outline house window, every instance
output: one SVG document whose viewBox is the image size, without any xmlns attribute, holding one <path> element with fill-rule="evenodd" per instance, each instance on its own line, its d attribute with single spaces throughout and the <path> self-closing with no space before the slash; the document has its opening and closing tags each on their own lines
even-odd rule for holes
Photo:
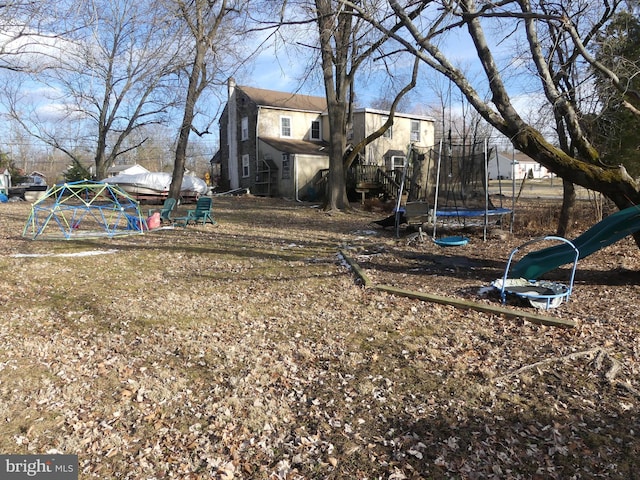
<svg viewBox="0 0 640 480">
<path fill-rule="evenodd" d="M 321 140 L 321 124 L 319 120 L 314 120 L 311 125 L 311 129 L 310 136 L 311 140 Z"/>
<path fill-rule="evenodd" d="M 249 177 L 250 173 L 250 156 L 247 154 L 243 155 L 242 156 L 242 177 L 245 178 Z"/>
<path fill-rule="evenodd" d="M 390 166 L 392 170 L 398 169 L 402 169 L 404 168 L 405 158 L 404 156 L 392 156 L 391 159 L 391 164 Z"/>
<path fill-rule="evenodd" d="M 393 125 L 391 125 L 383 134 L 383 138 L 393 139 Z M 388 119 L 388 118 L 384 118 L 383 121 L 383 125 Z"/>
<path fill-rule="evenodd" d="M 291 117 L 286 117 L 284 116 L 280 118 L 281 124 L 281 131 L 280 133 L 281 137 L 291 137 Z"/>
<path fill-rule="evenodd" d="M 282 179 L 290 179 L 291 169 L 290 153 L 283 153 L 282 156 Z"/>
<path fill-rule="evenodd" d="M 241 141 L 245 141 L 249 139 L 248 117 L 242 117 L 241 122 Z"/>
<path fill-rule="evenodd" d="M 419 142 L 420 140 L 420 121 L 418 120 L 412 120 L 411 122 L 411 126 L 410 141 L 413 142 Z"/>
</svg>

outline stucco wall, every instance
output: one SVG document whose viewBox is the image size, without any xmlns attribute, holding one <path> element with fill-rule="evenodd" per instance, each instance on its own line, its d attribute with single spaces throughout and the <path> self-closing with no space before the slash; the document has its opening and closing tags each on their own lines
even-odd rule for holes
<svg viewBox="0 0 640 480">
<path fill-rule="evenodd" d="M 413 143 L 418 147 L 431 147 L 434 143 L 434 122 L 430 119 L 419 117 L 408 117 L 400 115 L 395 115 L 390 138 L 383 136 L 379 138 L 367 147 L 365 160 L 366 164 L 384 165 L 386 155 L 391 151 L 407 152 L 411 139 L 411 120 L 418 120 L 420 124 L 420 140 Z M 371 110 L 362 110 L 355 113 L 354 118 L 354 142 L 358 141 L 365 136 L 371 134 L 383 125 L 387 118 L 384 112 L 379 113 Z"/>
<path fill-rule="evenodd" d="M 317 199 L 318 193 L 315 183 L 319 177 L 319 170 L 327 169 L 329 164 L 328 156 L 316 155 L 290 154 L 290 173 L 289 178 L 283 178 L 282 153 L 264 142 L 260 142 L 259 158 L 264 158 L 268 155 L 278 168 L 277 175 L 277 191 L 279 196 L 291 198 L 296 198 L 296 174 L 297 176 L 298 198 L 302 200 L 313 200 Z"/>
<path fill-rule="evenodd" d="M 281 117 L 289 117 L 291 120 L 291 134 L 288 138 L 313 141 L 311 139 L 311 125 L 314 120 L 318 120 L 323 123 L 318 113 L 314 113 L 291 111 L 287 111 L 276 109 L 271 109 L 262 107 L 259 112 L 258 129 L 258 135 L 262 137 L 281 138 Z M 324 130 L 320 135 L 325 135 Z"/>
</svg>

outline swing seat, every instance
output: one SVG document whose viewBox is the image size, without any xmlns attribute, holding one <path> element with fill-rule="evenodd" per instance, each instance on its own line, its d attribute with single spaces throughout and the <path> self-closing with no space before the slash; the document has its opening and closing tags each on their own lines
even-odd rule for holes
<svg viewBox="0 0 640 480">
<path fill-rule="evenodd" d="M 453 246 L 464 246 L 469 242 L 469 238 L 464 236 L 453 236 L 449 237 L 445 237 L 433 240 L 436 244 L 444 247 Z"/>
</svg>

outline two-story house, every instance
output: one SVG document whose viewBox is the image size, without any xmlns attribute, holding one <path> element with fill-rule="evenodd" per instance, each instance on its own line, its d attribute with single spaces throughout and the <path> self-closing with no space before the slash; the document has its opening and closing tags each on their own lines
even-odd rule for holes
<svg viewBox="0 0 640 480">
<path fill-rule="evenodd" d="M 219 121 L 220 135 L 220 148 L 214 159 L 220 162 L 220 187 L 227 189 L 247 188 L 255 195 L 288 197 L 302 200 L 306 199 L 313 200 L 319 197 L 318 186 L 322 173 L 329 167 L 328 148 L 328 117 L 326 113 L 326 99 L 322 97 L 288 93 L 237 85 L 229 79 L 227 103 Z M 409 142 L 428 148 L 433 145 L 434 123 L 432 119 L 423 116 L 396 114 L 393 127 L 383 136 L 368 146 L 359 159 L 360 165 L 375 165 L 391 170 L 403 164 Z M 368 109 L 358 109 L 353 116 L 353 127 L 348 136 L 348 142 L 354 144 L 381 126 L 387 120 L 388 112 Z"/>
</svg>

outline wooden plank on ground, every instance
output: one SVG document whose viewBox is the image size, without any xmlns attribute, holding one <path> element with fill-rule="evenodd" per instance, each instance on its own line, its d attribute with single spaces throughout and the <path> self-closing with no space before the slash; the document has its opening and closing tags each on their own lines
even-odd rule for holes
<svg viewBox="0 0 640 480">
<path fill-rule="evenodd" d="M 341 249 L 340 253 L 344 259 L 349 265 L 360 279 L 365 287 L 369 287 L 374 286 L 369 278 L 357 263 L 342 250 Z"/>
<path fill-rule="evenodd" d="M 353 260 L 342 250 L 340 252 L 345 260 L 361 280 L 364 286 L 400 296 L 418 299 L 418 300 L 453 306 L 453 307 L 463 309 L 469 309 L 485 313 L 501 315 L 510 318 L 518 318 L 526 320 L 536 324 L 567 328 L 571 328 L 575 327 L 575 322 L 571 320 L 548 316 L 536 313 L 509 309 L 501 306 L 486 304 L 432 294 L 407 290 L 396 287 L 384 285 L 375 285 L 357 263 Z"/>
<path fill-rule="evenodd" d="M 378 290 L 404 297 L 413 298 L 425 301 L 447 305 L 462 309 L 469 309 L 486 313 L 502 315 L 509 318 L 520 318 L 538 324 L 559 327 L 570 328 L 575 327 L 575 322 L 571 320 L 543 315 L 533 312 L 520 311 L 494 305 L 486 304 L 421 292 L 410 291 L 391 286 L 381 285 L 377 285 L 374 287 Z"/>
</svg>

